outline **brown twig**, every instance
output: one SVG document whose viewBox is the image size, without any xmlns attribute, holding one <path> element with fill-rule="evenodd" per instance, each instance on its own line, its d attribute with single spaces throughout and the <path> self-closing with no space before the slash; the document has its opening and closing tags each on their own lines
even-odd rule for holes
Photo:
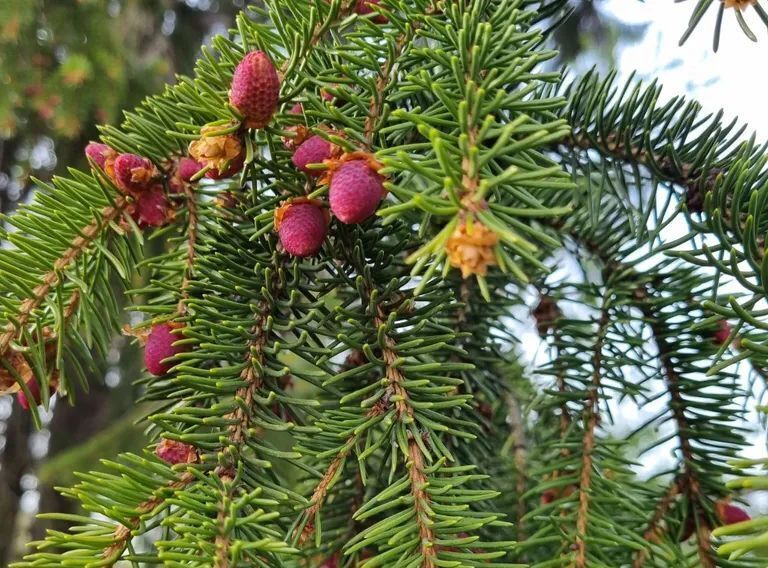
<svg viewBox="0 0 768 568">
<path fill-rule="evenodd" d="M 70 319 L 74 314 L 79 306 L 81 297 L 80 298 L 81 293 L 79 289 L 75 289 L 72 293 L 63 312 L 63 317 L 65 321 Z"/>
<path fill-rule="evenodd" d="M 649 543 L 658 542 L 666 528 L 662 527 L 662 523 L 680 491 L 680 483 L 676 478 L 661 498 L 653 514 L 643 535 L 644 540 Z M 638 551 L 632 563 L 632 568 L 642 568 L 649 554 L 649 548 L 643 548 Z"/>
<path fill-rule="evenodd" d="M 416 440 L 410 440 L 409 445 L 409 456 L 410 464 L 409 475 L 412 493 L 416 510 L 416 522 L 419 529 L 421 549 L 423 560 L 420 568 L 434 568 L 436 559 L 435 536 L 432 530 L 428 516 L 430 498 L 425 489 L 427 482 L 424 470 L 423 454 Z M 404 386 L 405 378 L 400 371 L 400 367 L 395 365 L 397 358 L 394 340 L 387 335 L 385 339 L 385 347 L 381 352 L 386 365 L 386 376 L 393 393 L 397 396 L 396 405 L 397 415 L 399 420 L 407 419 L 412 421 L 414 412 L 407 389 Z M 386 324 L 386 316 L 378 305 L 379 314 L 373 319 L 377 328 Z"/>
<path fill-rule="evenodd" d="M 251 408 L 255 397 L 259 389 L 263 388 L 263 377 L 255 371 L 255 366 L 251 363 L 255 358 L 261 366 L 264 362 L 263 349 L 266 343 L 268 334 L 264 331 L 269 309 L 264 300 L 259 304 L 255 322 L 251 329 L 251 334 L 256 337 L 248 342 L 246 357 L 248 363 L 239 376 L 245 384 L 237 390 L 236 396 L 243 399 L 244 404 L 239 406 L 225 418 L 232 421 L 229 427 L 229 440 L 236 445 L 241 445 L 245 439 L 247 430 L 250 423 L 250 418 L 246 409 Z"/>
<path fill-rule="evenodd" d="M 179 478 L 172 481 L 160 488 L 154 491 L 152 497 L 138 505 L 135 510 L 137 515 L 130 520 L 128 525 L 118 524 L 115 529 L 113 535 L 114 539 L 112 543 L 103 550 L 101 557 L 109 562 L 108 564 L 99 564 L 105 568 L 110 568 L 116 563 L 131 540 L 132 531 L 140 526 L 141 516 L 152 511 L 158 506 L 164 503 L 166 498 L 163 494 L 169 490 L 174 491 L 181 489 L 185 487 L 194 481 L 195 475 L 189 472 L 185 472 Z"/>
<path fill-rule="evenodd" d="M 412 494 L 416 511 L 416 520 L 419 530 L 420 543 L 422 556 L 421 568 L 435 568 L 437 551 L 434 544 L 436 539 L 430 523 L 427 519 L 429 515 L 430 503 L 430 498 L 426 490 L 428 483 L 424 470 L 424 464 L 422 452 L 416 440 L 410 440 L 409 445 L 409 457 L 408 470 Z"/>
<path fill-rule="evenodd" d="M 304 543 L 311 537 L 314 532 L 315 528 L 314 522 L 311 521 L 321 509 L 326 499 L 332 482 L 336 477 L 340 469 L 356 444 L 362 438 L 362 431 L 349 436 L 342 447 L 330 463 L 320 480 L 315 487 L 310 501 L 311 505 L 303 512 L 310 521 L 304 528 L 301 535 L 300 542 Z M 366 415 L 366 420 L 374 418 L 381 415 L 385 409 L 384 404 L 375 404 Z"/>
<path fill-rule="evenodd" d="M 178 303 L 177 310 L 180 315 L 186 313 L 186 302 L 189 297 L 189 292 L 188 287 L 194 266 L 196 255 L 195 247 L 197 242 L 198 228 L 198 214 L 197 203 L 194 191 L 191 184 L 184 182 L 183 184 L 188 213 L 187 218 L 187 241 L 184 271 L 181 286 L 181 297 Z"/>
<path fill-rule="evenodd" d="M 652 332 L 659 354 L 670 399 L 670 407 L 673 418 L 677 426 L 677 434 L 683 459 L 683 469 L 680 481 L 681 487 L 688 495 L 696 521 L 696 532 L 698 556 L 703 568 L 715 568 L 715 563 L 711 553 L 710 534 L 711 530 L 708 519 L 707 512 L 701 504 L 703 496 L 698 474 L 693 465 L 695 460 L 694 451 L 688 435 L 689 427 L 684 411 L 685 403 L 680 390 L 680 379 L 671 356 L 672 349 L 667 340 L 657 317 L 648 302 L 640 302 L 640 308 Z M 648 294 L 643 288 L 637 292 L 641 301 Z"/>
<path fill-rule="evenodd" d="M 9 322 L 0 336 L 0 354 L 5 353 L 19 332 L 28 322 L 33 311 L 39 307 L 53 288 L 61 282 L 61 272 L 69 268 L 101 233 L 104 228 L 121 215 L 127 204 L 127 199 L 123 196 L 118 196 L 114 204 L 103 209 L 101 217 L 94 220 L 75 237 L 71 244 L 55 262 L 51 270 L 45 274 L 40 283 L 33 290 L 32 297 L 25 299 L 21 304 L 17 315 L 16 322 Z"/>
<path fill-rule="evenodd" d="M 411 39 L 418 25 L 414 24 L 409 27 L 408 31 L 400 35 L 396 41 L 392 56 L 385 61 L 380 70 L 374 94 L 371 98 L 369 105 L 369 111 L 365 121 L 364 130 L 364 137 L 370 149 L 372 145 L 376 120 L 380 117 L 383 107 L 384 95 L 390 78 L 405 47 Z"/>
<path fill-rule="evenodd" d="M 586 537 L 588 527 L 590 499 L 590 491 L 593 466 L 592 462 L 595 445 L 595 434 L 599 421 L 599 393 L 602 377 L 602 352 L 608 325 L 610 321 L 607 309 L 603 307 L 602 314 L 599 322 L 592 359 L 592 379 L 590 389 L 585 406 L 585 433 L 583 442 L 579 489 L 579 502 L 576 521 L 576 553 L 575 568 L 587 568 Z"/>
<path fill-rule="evenodd" d="M 62 273 L 70 267 L 99 236 L 105 228 L 122 214 L 129 201 L 123 196 L 117 196 L 114 204 L 104 208 L 100 217 L 95 219 L 74 238 L 71 244 L 54 263 L 52 269 L 44 275 L 39 284 L 33 289 L 31 297 L 22 301 L 14 320 L 7 323 L 0 334 L 0 356 L 5 354 L 12 343 L 29 322 L 34 311 L 39 308 L 53 289 L 63 281 Z M 65 309 L 65 317 L 72 317 L 79 303 L 79 293 L 73 292 Z M 18 386 L 14 380 L 7 384 L 0 384 L 0 394 L 14 391 Z"/>
<path fill-rule="evenodd" d="M 631 161 L 643 166 L 655 172 L 660 172 L 667 181 L 675 183 L 681 186 L 687 186 L 695 182 L 701 172 L 697 172 L 690 163 L 675 164 L 667 158 L 649 151 L 639 146 L 626 145 L 623 139 L 611 135 L 607 137 L 594 139 L 587 135 L 574 133 L 556 143 L 562 145 L 578 148 L 583 150 L 596 149 L 602 153 L 621 160 Z"/>
<path fill-rule="evenodd" d="M 508 417 L 513 445 L 513 452 L 516 475 L 515 489 L 517 498 L 517 518 L 518 540 L 525 540 L 525 534 L 522 520 L 526 513 L 525 499 L 523 497 L 526 491 L 526 480 L 525 469 L 527 461 L 527 447 L 524 422 L 520 405 L 515 397 L 510 392 L 506 396 L 506 400 L 508 411 Z"/>
</svg>

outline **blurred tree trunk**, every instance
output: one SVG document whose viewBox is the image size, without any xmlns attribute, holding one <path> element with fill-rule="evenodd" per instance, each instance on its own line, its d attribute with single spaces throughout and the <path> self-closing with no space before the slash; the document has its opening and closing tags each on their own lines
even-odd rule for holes
<svg viewBox="0 0 768 568">
<path fill-rule="evenodd" d="M 20 499 L 23 492 L 22 483 L 23 474 L 30 472 L 33 462 L 29 444 L 29 437 L 32 427 L 32 423 L 29 413 L 23 411 L 20 407 L 15 405 L 11 415 L 5 423 L 5 444 L 0 461 L 0 519 L 2 519 L 2 532 L 0 536 L 0 566 L 7 566 L 12 559 L 16 542 L 14 537 L 16 522 L 20 506 Z"/>
<path fill-rule="evenodd" d="M 115 419 L 118 411 L 111 402 L 113 391 L 99 382 L 93 381 L 89 394 L 79 393 L 76 406 L 72 406 L 66 400 L 59 400 L 54 411 L 53 418 L 49 426 L 51 435 L 46 459 L 50 459 L 87 441 L 93 434 L 98 432 Z M 52 484 L 41 484 L 39 488 L 40 496 L 39 510 L 42 512 L 75 513 L 79 512 L 78 503 L 59 494 Z M 46 529 L 66 530 L 70 523 L 36 519 L 31 528 L 31 539 L 43 539 Z M 126 393 L 128 399 L 132 398 L 130 393 Z"/>
</svg>

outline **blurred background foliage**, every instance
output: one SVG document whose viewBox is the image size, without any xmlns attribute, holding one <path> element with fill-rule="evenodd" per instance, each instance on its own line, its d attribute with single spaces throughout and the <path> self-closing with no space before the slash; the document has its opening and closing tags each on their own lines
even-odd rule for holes
<svg viewBox="0 0 768 568">
<path fill-rule="evenodd" d="M 64 166 L 83 166 L 82 146 L 97 135 L 95 124 L 119 122 L 122 109 L 131 108 L 148 94 L 157 92 L 178 73 L 190 73 L 201 44 L 211 35 L 227 28 L 235 14 L 244 4 L 243 0 L 4 0 L 0 4 L 0 177 L 0 203 L 4 213 L 12 208 L 14 202 L 23 199 L 30 186 L 29 176 L 45 178 Z"/>
<path fill-rule="evenodd" d="M 6 215 L 33 192 L 32 177 L 46 180 L 70 167 L 85 167 L 83 148 L 88 141 L 98 137 L 97 124 L 120 122 L 122 109 L 132 109 L 144 96 L 158 91 L 177 74 L 190 73 L 201 46 L 209 37 L 226 29 L 245 2 L 241 0 L 1 0 L 0 5 L 0 211 Z M 42 536 L 50 524 L 34 518 L 35 511 L 72 510 L 74 504 L 62 499 L 52 487 L 73 482 L 73 472 L 90 468 L 101 458 L 141 446 L 141 429 L 133 425 L 148 409 L 133 405 L 139 394 L 132 380 L 138 376 L 142 365 L 137 350 L 126 337 L 116 337 L 107 364 L 89 392 L 79 394 L 77 407 L 54 403 L 42 431 L 36 432 L 27 413 L 10 396 L 0 399 L 0 567 L 20 557 L 19 544 Z"/>
<path fill-rule="evenodd" d="M 235 13 L 244 6 L 245 0 L 1 0 L 0 5 L 0 211 L 6 215 L 27 198 L 34 187 L 33 178 L 46 180 L 70 167 L 85 167 L 83 149 L 88 141 L 99 137 L 95 124 L 119 123 L 122 110 L 134 107 L 145 95 L 158 92 L 178 74 L 189 73 L 203 43 L 232 24 Z M 73 512 L 74 503 L 60 497 L 53 487 L 72 484 L 75 471 L 93 470 L 99 459 L 141 448 L 144 438 L 135 422 L 151 410 L 134 404 L 141 390 L 132 383 L 142 368 L 139 352 L 126 337 L 116 337 L 101 377 L 94 378 L 90 393 L 79 393 L 77 407 L 54 403 L 41 431 L 35 431 L 28 414 L 10 397 L 0 398 L 0 528 L 0 567 L 20 557 L 21 543 L 42 537 L 47 528 L 61 528 L 34 517 L 37 511 Z M 562 55 L 553 65 L 573 64 L 580 69 L 596 64 L 605 68 L 614 63 L 617 47 L 641 39 L 646 26 L 628 25 L 606 11 L 600 1 L 573 0 L 573 11 L 552 37 Z"/>
</svg>

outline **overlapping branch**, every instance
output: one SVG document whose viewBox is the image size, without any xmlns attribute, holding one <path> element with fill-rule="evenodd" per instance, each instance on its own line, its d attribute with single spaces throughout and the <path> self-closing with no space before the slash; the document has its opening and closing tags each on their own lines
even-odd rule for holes
<svg viewBox="0 0 768 568">
<path fill-rule="evenodd" d="M 590 493 L 593 471 L 593 454 L 596 442 L 596 430 L 599 423 L 599 404 L 602 375 L 603 348 L 610 320 L 607 308 L 603 306 L 595 337 L 595 343 L 592 356 L 592 377 L 584 410 L 584 431 L 582 447 L 579 487 L 579 500 L 576 518 L 576 552 L 575 567 L 580 568 L 588 568 L 587 559 L 586 540 L 589 523 Z"/>
</svg>

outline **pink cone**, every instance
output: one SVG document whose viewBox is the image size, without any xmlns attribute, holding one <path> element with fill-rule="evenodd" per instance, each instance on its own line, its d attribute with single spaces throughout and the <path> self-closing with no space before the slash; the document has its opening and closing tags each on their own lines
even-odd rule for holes
<svg viewBox="0 0 768 568">
<path fill-rule="evenodd" d="M 182 157 L 178 162 L 178 173 L 181 180 L 188 182 L 201 170 L 203 169 L 203 165 L 189 157 Z"/>
<path fill-rule="evenodd" d="M 364 16 L 375 12 L 371 7 L 371 5 L 378 5 L 381 0 L 358 0 L 355 7 L 355 12 L 359 15 Z M 388 22 L 387 18 L 381 14 L 377 13 L 370 19 L 375 23 L 380 24 L 384 24 Z"/>
<path fill-rule="evenodd" d="M 162 187 L 158 186 L 151 190 L 142 192 L 138 196 L 132 216 L 137 223 L 142 228 L 157 227 L 165 225 L 169 219 L 169 209 L 170 205 L 163 191 Z"/>
<path fill-rule="evenodd" d="M 280 240 L 284 248 L 290 255 L 301 258 L 315 255 L 321 248 L 327 232 L 327 223 L 325 215 L 321 207 L 311 203 L 297 203 L 288 206 L 283 215 L 278 231 Z"/>
<path fill-rule="evenodd" d="M 170 370 L 175 363 L 170 361 L 166 362 L 163 360 L 173 357 L 178 354 L 188 350 L 187 346 L 182 345 L 178 346 L 172 345 L 183 337 L 177 333 L 173 333 L 174 329 L 178 329 L 179 326 L 166 323 L 154 325 L 145 343 L 144 359 L 147 370 L 152 374 L 156 376 L 163 376 Z"/>
<path fill-rule="evenodd" d="M 108 145 L 94 142 L 90 142 L 85 148 L 85 155 L 92 160 L 100 169 L 105 170 L 106 161 L 110 153 L 114 152 Z"/>
<path fill-rule="evenodd" d="M 332 145 L 329 141 L 317 135 L 313 135 L 299 145 L 292 157 L 292 162 L 298 169 L 311 176 L 319 178 L 325 171 L 321 169 L 311 169 L 307 167 L 311 164 L 322 164 L 324 160 L 331 158 Z"/>
<path fill-rule="evenodd" d="M 36 407 L 42 403 L 41 387 L 39 383 L 34 377 L 25 383 L 29 390 Z M 22 408 L 26 410 L 29 410 L 31 406 L 27 397 L 23 390 L 19 390 L 16 394 L 17 400 Z"/>
<path fill-rule="evenodd" d="M 263 128 L 270 122 L 277 109 L 279 99 L 280 81 L 275 68 L 268 55 L 262 51 L 254 51 L 247 54 L 238 65 L 234 72 L 229 96 L 230 102 L 244 117 L 245 125 L 249 128 Z"/>
<path fill-rule="evenodd" d="M 330 182 L 329 199 L 332 212 L 344 224 L 356 224 L 362 222 L 374 214 L 384 194 L 383 181 L 381 176 L 373 170 L 365 160 L 353 160 L 342 164 L 333 174 Z"/>
<path fill-rule="evenodd" d="M 195 447 L 176 440 L 163 439 L 158 444 L 155 450 L 155 454 L 161 459 L 171 465 L 175 465 L 181 463 L 192 463 L 198 460 L 197 452 Z"/>
<path fill-rule="evenodd" d="M 717 509 L 721 522 L 725 525 L 729 525 L 750 520 L 751 518 L 749 514 L 740 507 L 730 504 L 726 504 L 717 508 Z"/>
<path fill-rule="evenodd" d="M 718 322 L 718 328 L 713 335 L 713 340 L 717 345 L 721 346 L 725 344 L 728 340 L 732 331 L 731 327 L 727 321 L 723 319 Z"/>
<path fill-rule="evenodd" d="M 126 191 L 135 192 L 140 192 L 150 187 L 153 182 L 152 178 L 154 169 L 151 161 L 146 158 L 133 154 L 121 154 L 116 159 L 114 164 L 115 180 L 118 186 Z"/>
</svg>

